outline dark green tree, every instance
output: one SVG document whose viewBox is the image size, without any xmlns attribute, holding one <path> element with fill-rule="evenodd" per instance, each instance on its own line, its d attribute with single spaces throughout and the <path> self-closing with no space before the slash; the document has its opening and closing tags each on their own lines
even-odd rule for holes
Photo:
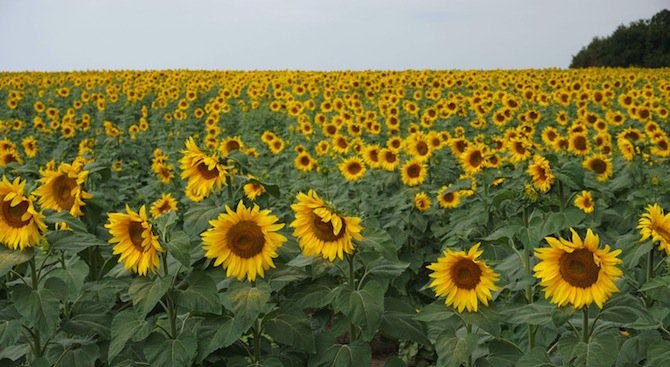
<svg viewBox="0 0 670 367">
<path fill-rule="evenodd" d="M 648 20 L 639 20 L 631 23 L 627 26 L 621 25 L 608 37 L 595 37 L 590 44 L 582 48 L 572 59 L 570 67 L 575 68 L 596 66 L 626 67 L 631 66 L 656 68 L 670 66 L 670 10 L 664 9 Z"/>
</svg>

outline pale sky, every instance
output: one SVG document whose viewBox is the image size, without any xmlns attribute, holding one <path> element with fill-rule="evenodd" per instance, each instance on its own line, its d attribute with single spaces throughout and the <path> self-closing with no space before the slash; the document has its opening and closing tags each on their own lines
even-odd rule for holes
<svg viewBox="0 0 670 367">
<path fill-rule="evenodd" d="M 669 0 L 339 0 L 0 0 L 0 71 L 39 70 L 47 71 L 105 69 L 225 69 L 229 70 L 284 69 L 324 70 L 407 69 L 475 69 L 567 67 L 572 57 L 595 36 L 609 35 L 620 25 L 643 18 L 648 19 L 660 10 L 670 7 Z"/>
</svg>

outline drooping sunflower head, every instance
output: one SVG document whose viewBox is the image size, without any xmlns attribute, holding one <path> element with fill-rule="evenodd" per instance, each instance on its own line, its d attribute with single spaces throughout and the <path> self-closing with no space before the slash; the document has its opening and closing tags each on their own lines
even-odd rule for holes
<svg viewBox="0 0 670 367">
<path fill-rule="evenodd" d="M 4 176 L 0 182 L 0 243 L 11 249 L 23 249 L 27 247 L 32 247 L 38 244 L 43 237 L 42 233 L 46 230 L 46 226 L 43 221 L 44 217 L 41 213 L 36 211 L 33 204 L 33 196 L 24 196 L 25 181 L 21 182 L 20 178 L 16 178 L 11 182 Z"/>
<path fill-rule="evenodd" d="M 421 212 L 424 212 L 431 208 L 432 203 L 430 198 L 427 193 L 423 192 L 418 192 L 417 194 L 416 192 L 414 203 L 415 201 L 415 208 Z"/>
<path fill-rule="evenodd" d="M 243 189 L 246 197 L 250 200 L 254 201 L 256 198 L 260 196 L 265 192 L 265 188 L 260 182 L 253 180 L 256 177 L 250 176 L 249 179 L 253 179 L 244 185 Z"/>
<path fill-rule="evenodd" d="M 574 205 L 588 214 L 593 212 L 595 205 L 593 201 L 592 196 L 590 191 L 582 191 L 582 193 L 576 196 L 574 201 Z"/>
<path fill-rule="evenodd" d="M 362 179 L 366 172 L 367 171 L 363 160 L 356 156 L 354 156 L 344 160 L 337 165 L 341 173 L 347 181 L 356 181 Z"/>
<path fill-rule="evenodd" d="M 647 206 L 645 213 L 643 213 L 638 223 L 638 228 L 642 237 L 640 241 L 644 241 L 650 239 L 655 242 L 658 242 L 659 250 L 665 250 L 667 256 L 670 256 L 670 213 L 665 214 L 663 209 L 657 204 L 654 204 Z"/>
<path fill-rule="evenodd" d="M 476 312 L 480 302 L 486 306 L 492 298 L 492 292 L 500 289 L 494 284 L 500 277 L 486 263 L 478 259 L 484 251 L 479 250 L 480 243 L 476 243 L 468 252 L 462 251 L 454 251 L 447 249 L 437 261 L 426 267 L 433 271 L 429 276 L 433 279 L 429 286 L 434 287 L 436 295 L 445 297 L 445 304 L 455 308 L 459 313 L 467 309 L 468 312 Z"/>
<path fill-rule="evenodd" d="M 41 184 L 36 191 L 36 195 L 39 196 L 39 203 L 42 208 L 51 209 L 58 211 L 68 211 L 73 216 L 82 216 L 83 214 L 81 207 L 85 205 L 83 200 L 92 198 L 92 195 L 84 191 L 84 185 L 88 176 L 88 171 L 83 169 L 82 165 L 76 162 L 72 164 L 62 163 L 55 169 L 46 168 L 40 171 L 42 177 L 38 180 Z"/>
<path fill-rule="evenodd" d="M 197 146 L 191 137 L 186 142 L 186 150 L 183 151 L 183 156 L 180 160 L 181 178 L 188 180 L 185 191 L 188 197 L 194 201 L 199 201 L 211 193 L 215 187 L 220 190 L 225 181 L 225 178 L 228 174 L 228 167 L 221 163 L 217 154 L 207 155 L 202 152 Z"/>
<path fill-rule="evenodd" d="M 550 247 L 539 248 L 535 250 L 535 256 L 541 260 L 534 268 L 535 275 L 540 281 L 540 285 L 545 289 L 545 298 L 551 298 L 551 302 L 561 307 L 570 304 L 576 308 L 587 307 L 594 303 L 601 309 L 604 304 L 618 289 L 615 283 L 622 275 L 622 271 L 616 266 L 623 262 L 617 257 L 622 250 L 613 250 L 607 245 L 603 248 L 599 248 L 599 238 L 589 228 L 583 241 L 571 227 L 572 240 L 550 237 L 545 238 Z"/>
<path fill-rule="evenodd" d="M 528 169 L 528 173 L 532 179 L 533 185 L 541 191 L 545 193 L 549 191 L 556 178 L 555 177 L 550 166 L 549 161 L 540 155 L 534 155 L 534 162 L 529 165 Z"/>
<path fill-rule="evenodd" d="M 415 186 L 420 184 L 424 182 L 427 176 L 427 167 L 425 163 L 418 159 L 413 159 L 408 161 L 402 166 L 401 173 L 401 179 L 403 183 L 408 186 Z"/>
<path fill-rule="evenodd" d="M 235 211 L 226 205 L 226 213 L 222 213 L 215 219 L 209 222 L 211 227 L 201 235 L 206 257 L 215 259 L 214 266 L 222 266 L 226 271 L 228 277 L 235 277 L 239 280 L 246 279 L 253 282 L 258 277 L 263 277 L 267 269 L 276 267 L 272 259 L 278 257 L 277 250 L 287 239 L 277 232 L 285 225 L 277 222 L 278 218 L 271 214 L 270 210 L 262 210 L 256 205 L 252 208 L 248 208 L 240 201 Z"/>
<path fill-rule="evenodd" d="M 123 262 L 125 268 L 134 273 L 144 276 L 150 271 L 155 274 L 156 269 L 160 267 L 158 253 L 164 251 L 159 242 L 157 237 L 152 231 L 152 225 L 149 223 L 145 205 L 143 205 L 137 213 L 126 206 L 126 213 L 108 213 L 108 223 L 104 225 L 108 230 L 111 236 L 108 243 L 113 244 L 113 255 L 120 255 L 118 262 Z"/>
<path fill-rule="evenodd" d="M 583 162 L 583 167 L 588 170 L 596 173 L 596 180 L 600 182 L 606 181 L 612 174 L 612 164 L 611 159 L 609 156 L 602 154 L 594 154 Z"/>
<path fill-rule="evenodd" d="M 167 193 L 168 194 L 162 194 L 160 198 L 154 202 L 151 206 L 150 211 L 154 219 L 158 218 L 164 214 L 177 210 L 177 202 L 171 194 Z"/>
<path fill-rule="evenodd" d="M 294 234 L 298 239 L 303 252 L 306 256 L 317 255 L 334 262 L 336 258 L 343 259 L 345 254 L 352 254 L 355 248 L 352 240 L 362 240 L 360 218 L 344 216 L 337 213 L 333 206 L 321 199 L 315 191 L 311 190 L 306 194 L 300 192 L 297 196 L 298 202 L 291 205 L 296 218 L 290 225 L 294 230 Z"/>
</svg>

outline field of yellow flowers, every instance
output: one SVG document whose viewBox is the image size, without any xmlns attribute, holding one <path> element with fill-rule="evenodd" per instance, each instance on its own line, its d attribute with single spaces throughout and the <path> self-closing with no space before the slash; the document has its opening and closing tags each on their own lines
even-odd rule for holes
<svg viewBox="0 0 670 367">
<path fill-rule="evenodd" d="M 0 73 L 0 365 L 5 366 L 450 366 L 670 366 L 670 206 L 669 69 L 546 70 L 357 72 L 108 71 L 60 73 Z"/>
</svg>

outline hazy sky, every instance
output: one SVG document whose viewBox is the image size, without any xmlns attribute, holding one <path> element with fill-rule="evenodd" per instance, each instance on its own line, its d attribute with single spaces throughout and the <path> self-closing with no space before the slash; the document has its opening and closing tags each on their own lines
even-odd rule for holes
<svg viewBox="0 0 670 367">
<path fill-rule="evenodd" d="M 0 0 L 0 70 L 158 69 L 177 68 L 202 69 L 298 69 L 321 70 L 354 69 L 470 69 L 567 67 L 573 55 L 596 35 L 608 35 L 619 25 L 643 18 L 649 18 L 663 8 L 670 8 L 670 0 L 308 0 Z"/>
</svg>

